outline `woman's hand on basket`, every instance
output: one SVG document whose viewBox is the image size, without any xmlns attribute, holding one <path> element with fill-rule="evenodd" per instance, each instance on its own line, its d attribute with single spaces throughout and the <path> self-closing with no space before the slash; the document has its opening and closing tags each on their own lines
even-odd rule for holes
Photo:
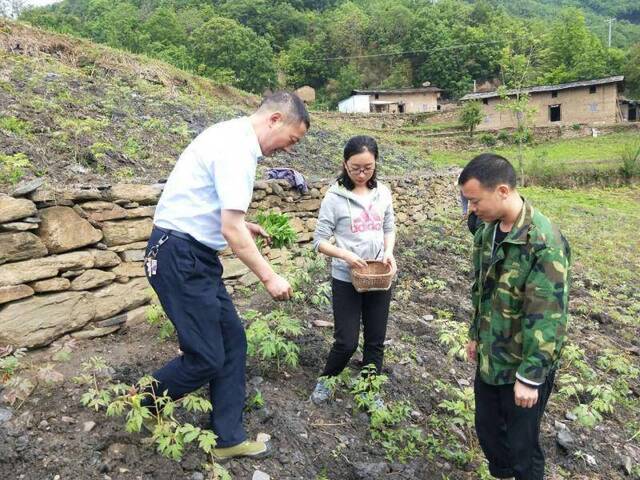
<svg viewBox="0 0 640 480">
<path fill-rule="evenodd" d="M 343 255 L 340 257 L 352 268 L 365 268 L 367 265 L 366 261 L 361 258 L 357 255 L 352 252 L 343 249 Z"/>
<path fill-rule="evenodd" d="M 393 275 L 395 275 L 397 271 L 397 266 L 395 258 L 393 254 L 394 253 L 385 253 L 383 257 L 382 262 L 386 265 L 390 265 Z"/>
</svg>

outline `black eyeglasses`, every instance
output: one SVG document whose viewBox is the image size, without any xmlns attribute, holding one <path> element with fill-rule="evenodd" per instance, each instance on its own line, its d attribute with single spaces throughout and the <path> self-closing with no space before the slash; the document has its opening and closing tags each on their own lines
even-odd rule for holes
<svg viewBox="0 0 640 480">
<path fill-rule="evenodd" d="M 350 167 L 347 166 L 348 171 L 353 174 L 357 174 L 362 173 L 368 174 L 372 173 L 375 169 L 376 168 L 370 166 L 362 168 L 358 167 L 354 168 Z"/>
</svg>

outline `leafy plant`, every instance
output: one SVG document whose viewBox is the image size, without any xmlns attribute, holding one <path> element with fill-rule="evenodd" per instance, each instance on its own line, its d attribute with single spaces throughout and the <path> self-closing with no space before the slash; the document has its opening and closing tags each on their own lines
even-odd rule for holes
<svg viewBox="0 0 640 480">
<path fill-rule="evenodd" d="M 6 383 L 10 378 L 14 376 L 16 372 L 20 369 L 21 365 L 20 360 L 26 353 L 26 349 L 20 348 L 9 352 L 5 356 L 0 358 L 0 383 Z"/>
<path fill-rule="evenodd" d="M 24 177 L 26 169 L 30 169 L 32 165 L 28 157 L 23 153 L 17 153 L 12 155 L 0 154 L 0 183 L 7 183 L 14 184 L 20 181 Z"/>
<path fill-rule="evenodd" d="M 493 146 L 497 144 L 496 136 L 490 133 L 485 133 L 479 136 L 479 138 L 480 142 L 487 146 Z"/>
<path fill-rule="evenodd" d="M 250 411 L 250 410 L 263 408 L 265 404 L 264 398 L 260 390 L 256 390 L 254 394 L 247 402 L 245 409 L 246 411 Z"/>
<path fill-rule="evenodd" d="M 248 310 L 244 315 L 251 323 L 246 330 L 247 341 L 248 345 L 247 352 L 250 357 L 259 356 L 264 360 L 275 361 L 277 370 L 280 371 L 282 363 L 295 368 L 298 364 L 299 347 L 287 337 L 295 337 L 301 335 L 302 327 L 299 321 L 291 317 L 285 312 L 278 309 L 267 314 L 262 314 L 253 310 Z"/>
<path fill-rule="evenodd" d="M 229 473 L 215 461 L 213 454 L 216 443 L 216 435 L 211 431 L 177 420 L 175 414 L 178 408 L 183 407 L 187 412 L 206 413 L 213 409 L 209 401 L 194 394 L 187 395 L 178 400 L 173 400 L 165 394 L 158 396 L 154 393 L 157 381 L 148 376 L 141 379 L 137 385 L 115 384 L 106 381 L 101 373 L 108 366 L 101 357 L 93 357 L 82 365 L 83 374 L 74 379 L 77 383 L 89 385 L 89 390 L 81 396 L 81 404 L 97 411 L 105 408 L 107 416 L 122 416 L 126 417 L 125 430 L 130 433 L 139 432 L 144 428 L 151 433 L 151 438 L 159 454 L 176 461 L 180 461 L 187 446 L 193 444 L 209 456 L 209 461 L 204 465 L 205 469 L 211 472 L 214 480 L 231 480 Z"/>
<path fill-rule="evenodd" d="M 295 231 L 290 224 L 289 217 L 285 214 L 274 212 L 265 213 L 263 212 L 259 212 L 256 217 L 256 221 L 264 228 L 271 238 L 271 244 L 273 248 L 280 248 L 289 246 L 295 243 L 297 236 Z"/>
<path fill-rule="evenodd" d="M 4 116 L 0 118 L 0 130 L 7 132 L 13 133 L 17 136 L 24 136 L 30 133 L 30 127 L 29 122 L 12 116 Z"/>
<path fill-rule="evenodd" d="M 158 335 L 161 340 L 165 340 L 173 335 L 175 331 L 175 328 L 173 324 L 166 315 L 160 304 L 153 303 L 146 308 L 145 313 L 147 321 L 150 325 L 157 326 L 159 327 Z"/>
</svg>

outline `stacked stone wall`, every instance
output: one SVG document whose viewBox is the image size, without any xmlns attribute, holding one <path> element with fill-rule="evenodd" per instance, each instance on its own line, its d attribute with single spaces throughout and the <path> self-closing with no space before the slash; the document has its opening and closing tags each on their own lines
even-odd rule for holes
<svg viewBox="0 0 640 480">
<path fill-rule="evenodd" d="M 66 334 L 79 338 L 90 338 L 113 333 L 127 324 L 133 324 L 144 319 L 146 305 L 152 300 L 152 292 L 144 275 L 143 260 L 145 247 L 152 228 L 155 209 L 163 185 L 120 184 L 111 186 L 85 186 L 57 188 L 35 182 L 21 186 L 10 195 L 0 194 L 0 345 L 32 348 L 46 345 Z M 256 182 L 248 217 L 252 218 L 259 210 L 288 213 L 301 245 L 311 241 L 321 200 L 329 185 L 329 180 L 310 184 L 309 192 L 303 195 L 283 180 Z M 452 180 L 449 175 L 422 174 L 406 178 L 386 179 L 393 192 L 398 225 L 406 225 L 424 221 L 442 200 L 442 193 L 452 189 Z M 239 286 L 249 287 L 259 281 L 228 249 L 221 253 L 226 286 L 232 291 Z M 266 248 L 263 252 L 272 263 L 284 263 L 288 256 L 287 250 Z"/>
</svg>

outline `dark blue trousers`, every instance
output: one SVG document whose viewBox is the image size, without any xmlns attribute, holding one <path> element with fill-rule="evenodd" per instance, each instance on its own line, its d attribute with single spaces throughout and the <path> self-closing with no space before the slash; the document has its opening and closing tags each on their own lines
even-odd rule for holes
<svg viewBox="0 0 640 480">
<path fill-rule="evenodd" d="M 243 409 L 245 402 L 245 367 L 247 343 L 244 328 L 222 281 L 222 266 L 215 251 L 196 241 L 170 236 L 158 249 L 156 274 L 148 278 L 159 299 L 164 310 L 176 329 L 179 345 L 183 354 L 175 358 L 152 375 L 159 382 L 155 390 L 161 394 L 166 390 L 172 399 L 178 399 L 208 383 L 213 409 L 211 416 L 211 427 L 218 437 L 217 447 L 228 447 L 243 442 L 247 437 L 242 424 Z M 164 233 L 154 227 L 147 250 L 157 244 Z"/>
</svg>

